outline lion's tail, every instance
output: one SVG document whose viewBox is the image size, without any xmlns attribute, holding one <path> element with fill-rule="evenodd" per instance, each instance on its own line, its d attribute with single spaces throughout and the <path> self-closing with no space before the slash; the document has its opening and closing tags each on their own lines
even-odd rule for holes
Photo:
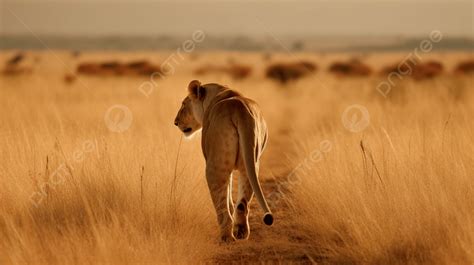
<svg viewBox="0 0 474 265">
<path fill-rule="evenodd" d="M 242 115 L 240 115 L 241 119 L 238 124 L 238 128 L 240 148 L 242 152 L 244 162 L 250 184 L 256 196 L 256 198 L 259 204 L 264 211 L 265 212 L 263 220 L 266 225 L 273 225 L 273 216 L 271 211 L 263 194 L 258 178 L 255 165 L 256 161 L 257 136 L 257 127 L 253 118 L 250 113 L 246 112 Z"/>
</svg>

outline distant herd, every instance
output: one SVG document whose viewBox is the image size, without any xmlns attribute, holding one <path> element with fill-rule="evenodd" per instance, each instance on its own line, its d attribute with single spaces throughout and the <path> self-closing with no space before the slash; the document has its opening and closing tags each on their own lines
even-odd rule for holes
<svg viewBox="0 0 474 265">
<path fill-rule="evenodd" d="M 71 73 L 64 76 L 65 83 L 72 83 L 76 78 L 76 74 L 102 76 L 147 76 L 162 73 L 162 68 L 145 60 L 123 62 L 115 61 L 93 62 L 87 62 L 79 63 L 76 67 L 76 73 Z M 422 62 L 418 60 L 410 59 L 386 66 L 377 72 L 378 75 L 384 76 L 396 73 L 403 75 L 408 75 L 416 80 L 420 80 L 432 78 L 439 76 L 445 73 L 445 68 L 441 62 L 432 60 Z M 307 60 L 296 60 L 292 62 L 279 62 L 267 64 L 264 74 L 268 78 L 284 84 L 290 81 L 295 80 L 314 73 L 318 70 L 318 66 L 314 63 Z M 369 76 L 375 73 L 372 68 L 358 59 L 351 59 L 347 61 L 336 61 L 330 64 L 327 71 L 339 77 L 360 77 Z M 237 63 L 232 61 L 225 65 L 213 65 L 209 64 L 200 66 L 192 72 L 196 75 L 204 75 L 212 73 L 219 73 L 228 75 L 235 79 L 244 79 L 250 76 L 253 70 L 251 66 Z M 26 58 L 25 53 L 19 52 L 7 60 L 1 72 L 2 75 L 11 76 L 15 75 L 32 73 L 33 69 L 30 67 L 22 66 L 21 62 Z M 468 59 L 457 64 L 453 71 L 454 74 L 461 75 L 474 74 L 474 59 Z M 74 57 L 80 57 L 80 52 L 74 52 L 70 55 Z M 38 61 L 37 56 L 33 61 Z"/>
<path fill-rule="evenodd" d="M 77 66 L 77 72 L 81 74 L 94 75 L 115 75 L 122 76 L 120 75 L 131 76 L 138 76 L 143 75 L 148 76 L 156 72 L 160 72 L 161 70 L 159 66 L 155 65 L 143 60 L 144 61 L 135 61 L 124 63 L 113 61 L 97 63 L 82 63 Z"/>
</svg>

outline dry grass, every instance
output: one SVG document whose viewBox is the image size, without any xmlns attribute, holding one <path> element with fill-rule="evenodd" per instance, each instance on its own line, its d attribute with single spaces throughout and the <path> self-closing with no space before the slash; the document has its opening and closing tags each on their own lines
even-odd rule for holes
<svg viewBox="0 0 474 265">
<path fill-rule="evenodd" d="M 261 54 L 205 53 L 192 62 L 188 57 L 176 67 L 176 73 L 160 81 L 150 97 L 145 97 L 137 88 L 147 79 L 81 77 L 74 84 L 65 84 L 62 77 L 78 62 L 66 52 L 58 52 L 60 60 L 51 54 L 35 52 L 42 60 L 34 66 L 33 74 L 11 77 L 0 76 L 0 243 L 0 264 L 191 264 L 211 262 L 230 263 L 264 262 L 270 260 L 282 262 L 337 264 L 472 264 L 474 255 L 474 137 L 474 99 L 472 77 L 443 76 L 436 79 L 417 82 L 407 78 L 399 82 L 386 99 L 374 90 L 382 77 L 339 79 L 322 71 L 284 87 L 263 78 L 264 63 Z M 201 82 L 219 82 L 240 90 L 260 103 L 270 127 L 270 143 L 262 163 L 262 182 L 276 213 L 276 224 L 270 229 L 260 224 L 261 209 L 254 207 L 251 223 L 253 231 L 249 241 L 222 247 L 217 241 L 217 224 L 204 177 L 204 164 L 198 139 L 182 142 L 172 122 L 194 69 L 209 62 L 225 63 L 231 57 L 251 63 L 256 71 L 250 78 L 238 81 L 218 74 L 201 78 Z M 104 124 L 104 113 L 114 104 L 126 104 L 133 113 L 133 125 L 123 133 L 110 132 Z M 365 106 L 370 114 L 370 124 L 363 132 L 353 133 L 344 128 L 340 118 L 346 107 L 356 103 Z M 167 58 L 167 53 L 151 54 L 86 53 L 79 59 L 136 59 L 147 58 L 156 63 Z M 366 62 L 376 69 L 402 58 L 404 54 L 371 54 Z M 314 60 L 324 69 L 331 61 L 350 58 L 348 54 L 329 55 L 301 54 L 301 58 Z M 425 56 L 443 61 L 449 70 L 464 54 L 431 54 Z M 321 142 L 329 143 L 331 149 L 319 156 L 313 156 L 321 147 Z M 287 59 L 288 55 L 274 55 L 271 60 Z M 0 62 L 13 53 L 2 52 Z M 275 196 L 277 189 L 284 193 Z"/>
</svg>

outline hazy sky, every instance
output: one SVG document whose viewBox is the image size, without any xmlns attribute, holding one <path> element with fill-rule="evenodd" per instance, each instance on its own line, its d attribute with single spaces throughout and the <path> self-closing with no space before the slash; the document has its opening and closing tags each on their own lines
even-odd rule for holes
<svg viewBox="0 0 474 265">
<path fill-rule="evenodd" d="M 148 35 L 153 36 L 166 34 L 173 35 L 189 35 L 198 28 L 208 34 L 221 35 L 247 35 L 256 36 L 273 34 L 277 36 L 292 35 L 303 36 L 326 35 L 384 35 L 425 36 L 433 30 L 440 30 L 445 36 L 473 36 L 473 0 L 380 0 L 364 1 L 350 0 L 292 1 L 163 1 L 128 0 L 124 1 L 100 0 L 90 1 L 70 0 L 26 0 L 0 0 L 0 34 L 30 34 L 30 30 L 36 34 L 73 35 Z"/>
</svg>

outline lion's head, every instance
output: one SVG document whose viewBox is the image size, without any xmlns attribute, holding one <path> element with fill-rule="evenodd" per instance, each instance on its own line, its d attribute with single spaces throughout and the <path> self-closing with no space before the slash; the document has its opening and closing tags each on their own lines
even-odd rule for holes
<svg viewBox="0 0 474 265">
<path fill-rule="evenodd" d="M 206 91 L 204 87 L 202 87 L 200 82 L 196 80 L 192 80 L 188 86 L 188 96 L 184 99 L 176 117 L 174 123 L 184 134 L 187 138 L 191 136 L 202 128 L 203 112 L 204 114 L 203 103 L 204 99 L 206 95 Z"/>
</svg>

